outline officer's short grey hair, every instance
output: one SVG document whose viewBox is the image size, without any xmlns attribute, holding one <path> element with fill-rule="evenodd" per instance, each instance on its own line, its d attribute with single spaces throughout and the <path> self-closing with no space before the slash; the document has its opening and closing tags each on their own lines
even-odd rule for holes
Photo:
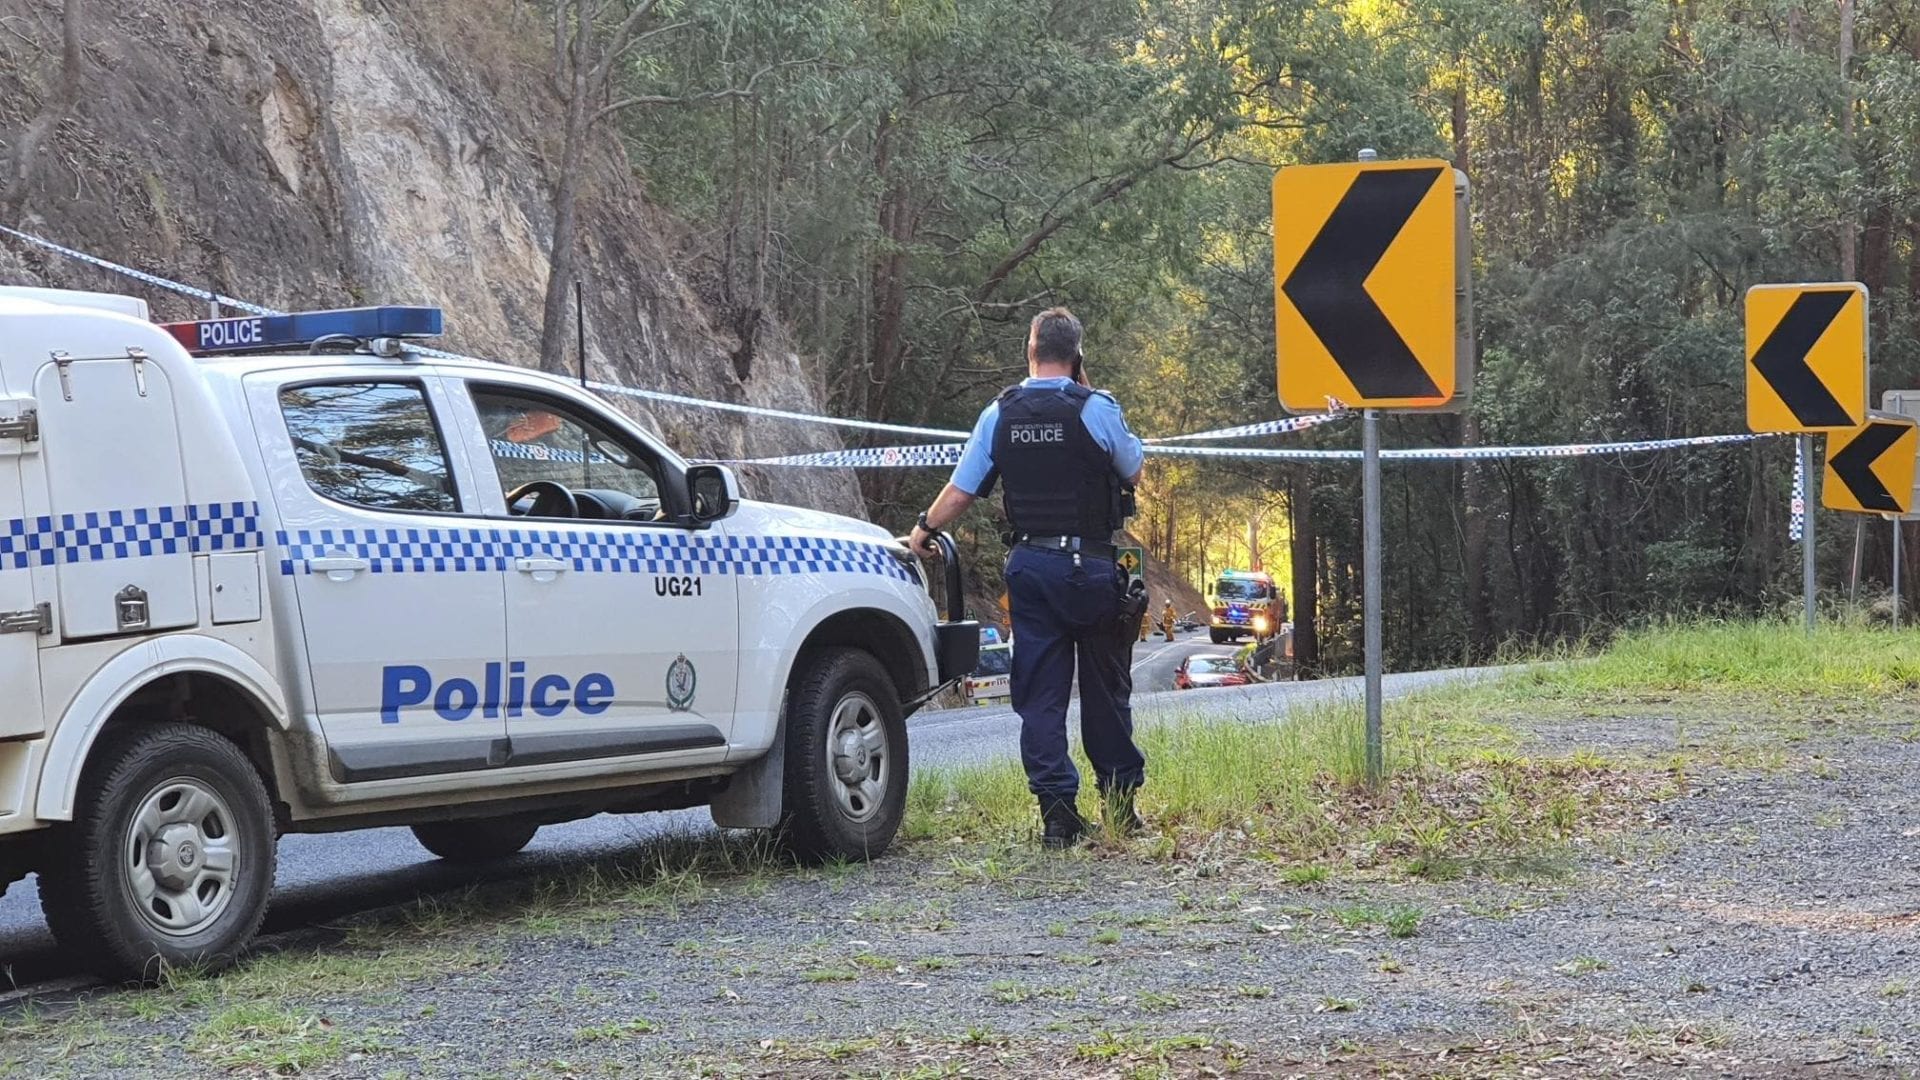
<svg viewBox="0 0 1920 1080">
<path fill-rule="evenodd" d="M 1080 356 L 1083 330 L 1080 322 L 1066 307 L 1055 307 L 1044 311 L 1034 317 L 1030 330 L 1031 347 L 1036 360 L 1069 365 Z"/>
</svg>

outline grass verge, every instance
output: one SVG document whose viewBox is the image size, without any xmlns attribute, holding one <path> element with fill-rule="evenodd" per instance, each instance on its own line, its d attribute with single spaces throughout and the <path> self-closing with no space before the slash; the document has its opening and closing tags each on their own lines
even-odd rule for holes
<svg viewBox="0 0 1920 1080">
<path fill-rule="evenodd" d="M 1508 700 L 1533 702 L 1627 695 L 1694 693 L 1833 699 L 1883 695 L 1920 688 L 1920 634 L 1848 623 L 1823 622 L 1809 635 L 1797 624 L 1761 621 L 1706 621 L 1662 624 L 1619 636 L 1599 652 L 1575 649 L 1517 659 L 1536 662 L 1531 671 L 1498 684 Z"/>
<path fill-rule="evenodd" d="M 1555 864 L 1553 852 L 1574 838 L 1617 823 L 1624 797 L 1640 796 L 1657 784 L 1658 775 L 1583 754 L 1536 760 L 1511 753 L 1512 731 L 1482 719 L 1472 696 L 1442 692 L 1388 703 L 1387 780 L 1375 788 L 1365 783 L 1363 720 L 1356 702 L 1298 706 L 1278 723 L 1192 713 L 1142 727 L 1139 736 L 1151 773 L 1140 802 L 1153 823 L 1148 836 L 1123 849 L 1166 861 L 1252 856 L 1287 864 L 1286 880 L 1304 885 L 1324 880 L 1329 866 L 1397 869 L 1428 877 L 1452 877 L 1475 869 L 1530 877 Z M 910 796 L 906 836 L 922 840 L 990 841 L 1033 830 L 1036 811 L 1017 762 L 918 772 Z M 1085 812 L 1098 811 L 1089 795 Z"/>
<path fill-rule="evenodd" d="M 1148 758 L 1150 781 L 1140 800 L 1154 822 L 1153 836 L 1125 850 L 1161 858 L 1255 855 L 1289 864 L 1282 877 L 1306 885 L 1324 877 L 1324 867 L 1391 868 L 1419 876 L 1445 878 L 1474 873 L 1527 877 L 1553 876 L 1565 868 L 1564 848 L 1621 826 L 1628 806 L 1685 780 L 1685 759 L 1606 755 L 1576 745 L 1523 753 L 1530 722 L 1604 711 L 1626 699 L 1645 703 L 1697 697 L 1714 702 L 1872 702 L 1920 686 L 1920 636 L 1850 624 L 1828 624 L 1809 637 L 1796 626 L 1763 622 L 1665 624 L 1621 636 L 1597 653 L 1572 650 L 1517 658 L 1527 666 L 1501 679 L 1455 685 L 1386 703 L 1386 779 L 1376 788 L 1364 783 L 1363 721 L 1358 701 L 1296 706 L 1279 721 L 1262 722 L 1202 711 L 1206 699 L 1196 695 L 1194 711 L 1142 726 L 1138 738 Z M 1011 762 L 917 773 L 909 798 L 907 837 L 928 840 L 989 841 L 1033 831 L 1035 814 L 1019 765 Z"/>
</svg>

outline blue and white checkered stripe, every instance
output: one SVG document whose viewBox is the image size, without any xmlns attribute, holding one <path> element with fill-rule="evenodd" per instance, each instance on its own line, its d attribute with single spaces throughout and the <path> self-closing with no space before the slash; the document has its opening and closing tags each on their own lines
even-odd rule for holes
<svg viewBox="0 0 1920 1080">
<path fill-rule="evenodd" d="M 310 574 L 309 559 L 341 555 L 367 559 L 374 573 L 448 573 L 509 570 L 518 557 L 565 559 L 575 571 L 590 573 L 721 574 L 744 576 L 841 573 L 877 574 L 911 583 L 912 573 L 886 548 L 876 544 L 815 537 L 773 536 L 713 536 L 651 530 L 584 532 L 498 528 L 391 528 L 383 529 L 316 529 L 277 532 L 282 574 Z"/>
<path fill-rule="evenodd" d="M 12 519 L 0 524 L 0 569 L 17 569 L 143 557 L 260 549 L 264 544 L 257 502 L 225 502 L 108 510 Z"/>
</svg>

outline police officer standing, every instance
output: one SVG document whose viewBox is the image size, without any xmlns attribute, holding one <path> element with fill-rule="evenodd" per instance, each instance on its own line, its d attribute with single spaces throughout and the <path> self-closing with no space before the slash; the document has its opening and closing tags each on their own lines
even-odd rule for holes
<svg viewBox="0 0 1920 1080">
<path fill-rule="evenodd" d="M 1081 323 L 1065 308 L 1053 308 L 1033 318 L 1027 345 L 1029 379 L 1005 391 L 983 410 L 950 481 L 915 526 L 910 542 L 916 551 L 931 553 L 929 534 L 949 526 L 976 500 L 990 495 L 997 480 L 1003 485 L 1010 551 L 1006 567 L 1013 642 L 1010 699 L 1022 722 L 1020 749 L 1030 789 L 1038 798 L 1047 847 L 1070 847 L 1090 828 L 1076 808 L 1080 777 L 1069 755 L 1065 718 L 1078 661 L 1082 734 L 1110 829 L 1123 833 L 1140 827 L 1133 796 L 1144 779 L 1144 758 L 1132 739 L 1131 629 L 1144 614 L 1144 598 L 1129 612 L 1128 575 L 1118 564 L 1112 538 L 1127 513 L 1143 464 L 1142 442 L 1127 429 L 1119 404 L 1107 393 L 1091 389 L 1083 372 Z"/>
</svg>

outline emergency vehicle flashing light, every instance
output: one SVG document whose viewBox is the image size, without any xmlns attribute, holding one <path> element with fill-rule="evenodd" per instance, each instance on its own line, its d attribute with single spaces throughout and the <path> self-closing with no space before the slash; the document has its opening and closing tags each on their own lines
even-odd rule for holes
<svg viewBox="0 0 1920 1080">
<path fill-rule="evenodd" d="M 387 306 L 315 311 L 273 316 L 251 316 L 161 324 L 162 328 L 192 354 L 262 351 L 303 347 L 327 338 L 357 339 L 434 337 L 442 334 L 442 309 L 431 307 Z"/>
</svg>

